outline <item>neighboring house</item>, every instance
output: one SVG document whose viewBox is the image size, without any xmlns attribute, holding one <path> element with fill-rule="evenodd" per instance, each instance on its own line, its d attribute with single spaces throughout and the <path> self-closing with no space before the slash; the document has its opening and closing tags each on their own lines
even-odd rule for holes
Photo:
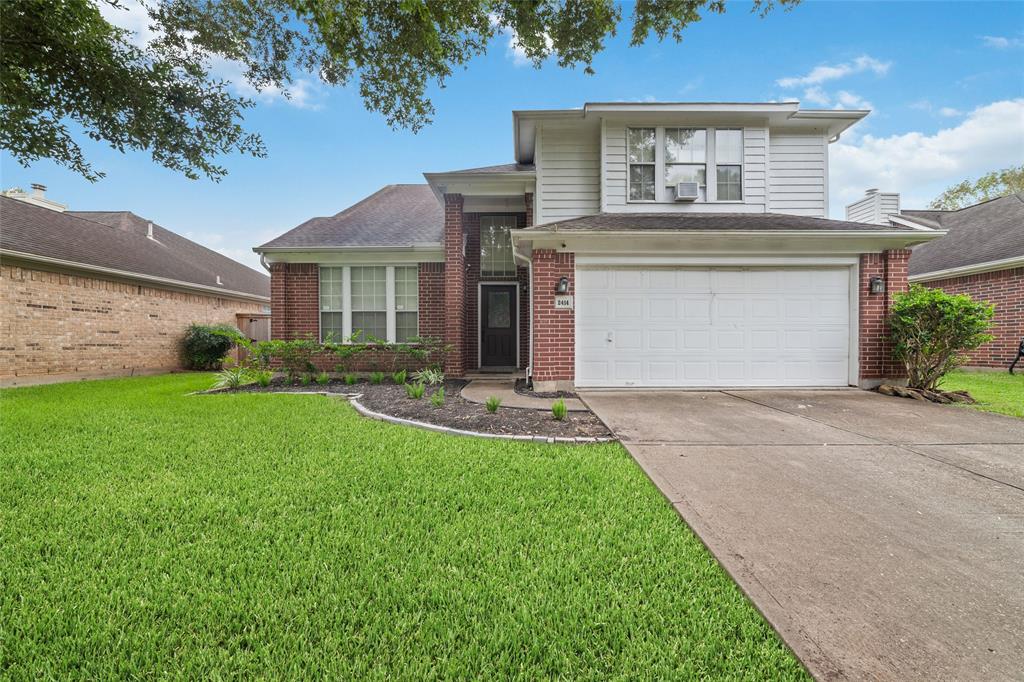
<svg viewBox="0 0 1024 682">
<path fill-rule="evenodd" d="M 270 278 L 131 213 L 66 211 L 64 206 L 45 198 L 43 186 L 35 186 L 32 194 L 9 192 L 0 197 L 0 382 L 10 385 L 65 378 L 120 375 L 180 368 L 180 342 L 189 323 L 238 323 L 237 315 L 260 317 L 269 312 Z"/>
<path fill-rule="evenodd" d="M 827 386 L 868 385 L 901 375 L 892 359 L 884 320 L 892 294 L 906 288 L 909 247 L 941 236 L 944 232 L 899 225 L 873 225 L 828 219 L 828 145 L 869 112 L 801 110 L 797 103 L 730 104 L 592 103 L 576 110 L 513 111 L 514 164 L 424 174 L 427 185 L 391 185 L 332 217 L 312 219 L 256 249 L 271 267 L 274 338 L 313 337 L 343 339 L 359 329 L 398 343 L 418 335 L 443 337 L 455 348 L 445 367 L 451 377 L 477 371 L 527 370 L 537 388 L 596 387 Z"/>
<path fill-rule="evenodd" d="M 906 210 L 890 218 L 893 225 L 912 225 L 948 231 L 947 235 L 935 241 L 915 247 L 909 265 L 909 280 L 952 293 L 965 293 L 976 299 L 995 304 L 995 316 L 992 332 L 995 338 L 970 355 L 971 366 L 1006 368 L 1017 355 L 1018 347 L 1024 336 L 1024 193 L 1018 193 L 954 211 L 920 210 Z"/>
</svg>

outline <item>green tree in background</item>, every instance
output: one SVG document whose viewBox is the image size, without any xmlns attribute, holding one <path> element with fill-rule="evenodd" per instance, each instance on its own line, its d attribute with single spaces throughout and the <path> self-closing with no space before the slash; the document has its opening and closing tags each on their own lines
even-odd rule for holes
<svg viewBox="0 0 1024 682">
<path fill-rule="evenodd" d="M 213 73 L 212 64 L 227 60 L 240 66 L 245 82 L 257 91 L 272 88 L 287 95 L 296 79 L 311 74 L 327 85 L 355 85 L 368 110 L 379 112 L 392 127 L 416 130 L 430 123 L 434 109 L 426 91 L 430 85 L 443 86 L 456 68 L 466 68 L 470 60 L 485 53 L 492 39 L 510 33 L 535 66 L 551 56 L 563 68 L 581 67 L 590 74 L 594 57 L 616 31 L 623 9 L 615 0 L 143 0 L 156 39 L 142 46 L 133 43 L 133 34 L 112 26 L 99 10 L 100 4 L 122 11 L 131 0 L 0 0 L 0 145 L 23 165 L 47 158 L 94 181 L 103 175 L 85 157 L 78 141 L 85 137 L 107 142 L 117 149 L 149 150 L 155 162 L 194 178 L 202 175 L 218 181 L 227 171 L 213 160 L 228 152 L 266 156 L 261 136 L 242 129 L 243 112 L 254 104 Z M 641 45 L 651 35 L 680 41 L 685 28 L 706 14 L 725 12 L 725 0 L 637 0 L 632 6 L 631 45 Z M 792 7 L 800 0 L 753 0 L 753 11 L 763 15 L 777 6 Z"/>
<path fill-rule="evenodd" d="M 929 207 L 933 209 L 946 210 L 955 210 L 993 199 L 1019 192 L 1024 192 L 1024 165 L 986 173 L 975 181 L 965 180 L 948 188 L 930 203 Z"/>
</svg>

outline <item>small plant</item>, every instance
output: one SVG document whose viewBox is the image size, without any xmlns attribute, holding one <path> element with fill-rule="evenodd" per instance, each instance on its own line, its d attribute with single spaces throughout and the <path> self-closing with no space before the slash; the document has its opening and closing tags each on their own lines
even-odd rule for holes
<svg viewBox="0 0 1024 682">
<path fill-rule="evenodd" d="M 491 396 L 486 399 L 485 404 L 486 409 L 490 413 L 496 413 L 501 403 L 501 399 L 495 396 Z"/>
<path fill-rule="evenodd" d="M 358 377 L 353 373 L 345 374 L 344 379 L 345 384 L 350 386 L 355 385 L 358 381 Z"/>
<path fill-rule="evenodd" d="M 385 377 L 384 373 L 379 371 L 375 371 L 370 374 L 370 383 L 375 385 L 379 385 L 383 383 Z"/>
<path fill-rule="evenodd" d="M 308 386 L 311 382 L 312 378 L 310 374 L 306 373 L 302 373 L 299 378 L 299 382 L 301 386 Z"/>
<path fill-rule="evenodd" d="M 400 385 L 405 384 L 408 376 L 407 370 L 403 369 L 392 374 L 392 379 L 395 384 Z"/>
<path fill-rule="evenodd" d="M 418 382 L 410 384 L 406 384 L 405 389 L 408 397 L 414 399 L 420 399 L 423 397 L 425 390 L 425 384 Z"/>
<path fill-rule="evenodd" d="M 273 373 L 269 370 L 254 370 L 252 375 L 256 383 L 262 387 L 269 387 L 272 381 Z"/>
<path fill-rule="evenodd" d="M 317 375 L 316 380 L 316 384 L 323 386 L 328 384 L 330 380 L 330 375 L 326 372 L 322 372 Z"/>
<path fill-rule="evenodd" d="M 416 372 L 413 376 L 414 380 L 418 382 L 430 385 L 439 385 L 444 383 L 445 379 L 444 372 L 436 368 L 429 367 Z"/>
<path fill-rule="evenodd" d="M 554 420 L 562 421 L 566 418 L 567 412 L 567 408 L 564 400 L 560 398 L 553 403 L 551 409 Z"/>
<path fill-rule="evenodd" d="M 445 391 L 443 387 L 439 387 L 430 398 L 430 402 L 435 408 L 439 408 L 443 407 L 445 400 Z"/>
<path fill-rule="evenodd" d="M 251 376 L 249 371 L 246 367 L 238 366 L 230 366 L 223 369 L 217 373 L 214 388 L 237 388 L 254 380 Z"/>
</svg>

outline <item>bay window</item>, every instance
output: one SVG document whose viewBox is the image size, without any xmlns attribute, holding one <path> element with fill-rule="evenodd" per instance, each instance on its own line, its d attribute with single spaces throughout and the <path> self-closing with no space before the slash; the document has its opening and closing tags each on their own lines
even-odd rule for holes
<svg viewBox="0 0 1024 682">
<path fill-rule="evenodd" d="M 358 341 L 367 342 L 378 339 L 390 342 L 405 343 L 418 336 L 418 265 L 398 266 L 371 265 L 367 266 L 320 266 L 319 271 L 320 334 L 321 341 L 344 342 L 358 333 Z"/>
<path fill-rule="evenodd" d="M 667 199 L 674 200 L 676 185 L 681 182 L 694 182 L 698 184 L 702 201 L 706 199 L 707 130 L 703 129 L 679 128 L 666 128 L 664 136 L 664 150 L 665 180 Z"/>
<path fill-rule="evenodd" d="M 743 155 L 743 139 L 742 130 L 734 129 L 716 129 L 715 134 L 715 154 L 717 181 L 717 201 L 742 201 L 742 184 L 741 180 Z"/>
<path fill-rule="evenodd" d="M 656 128 L 628 128 L 627 133 L 627 141 L 629 200 L 634 201 L 655 201 L 655 185 L 656 169 L 655 165 L 656 133 Z"/>
</svg>

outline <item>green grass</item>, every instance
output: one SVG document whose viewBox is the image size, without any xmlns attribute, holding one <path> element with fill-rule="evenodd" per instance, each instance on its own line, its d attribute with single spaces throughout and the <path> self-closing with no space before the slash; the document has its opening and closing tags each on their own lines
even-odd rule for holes
<svg viewBox="0 0 1024 682">
<path fill-rule="evenodd" d="M 455 438 L 362 419 L 344 402 L 326 397 L 248 394 L 185 396 L 212 383 L 209 375 L 176 375 L 8 390 L 0 397 L 0 678 L 404 678 L 675 678 L 789 679 L 807 677 L 799 663 L 619 446 L 562 447 Z"/>
<path fill-rule="evenodd" d="M 960 371 L 952 372 L 943 379 L 940 386 L 943 390 L 967 390 L 978 403 L 970 407 L 985 411 L 994 412 L 1024 418 L 1024 364 L 1021 371 L 1012 376 L 1007 372 L 968 372 Z"/>
</svg>

